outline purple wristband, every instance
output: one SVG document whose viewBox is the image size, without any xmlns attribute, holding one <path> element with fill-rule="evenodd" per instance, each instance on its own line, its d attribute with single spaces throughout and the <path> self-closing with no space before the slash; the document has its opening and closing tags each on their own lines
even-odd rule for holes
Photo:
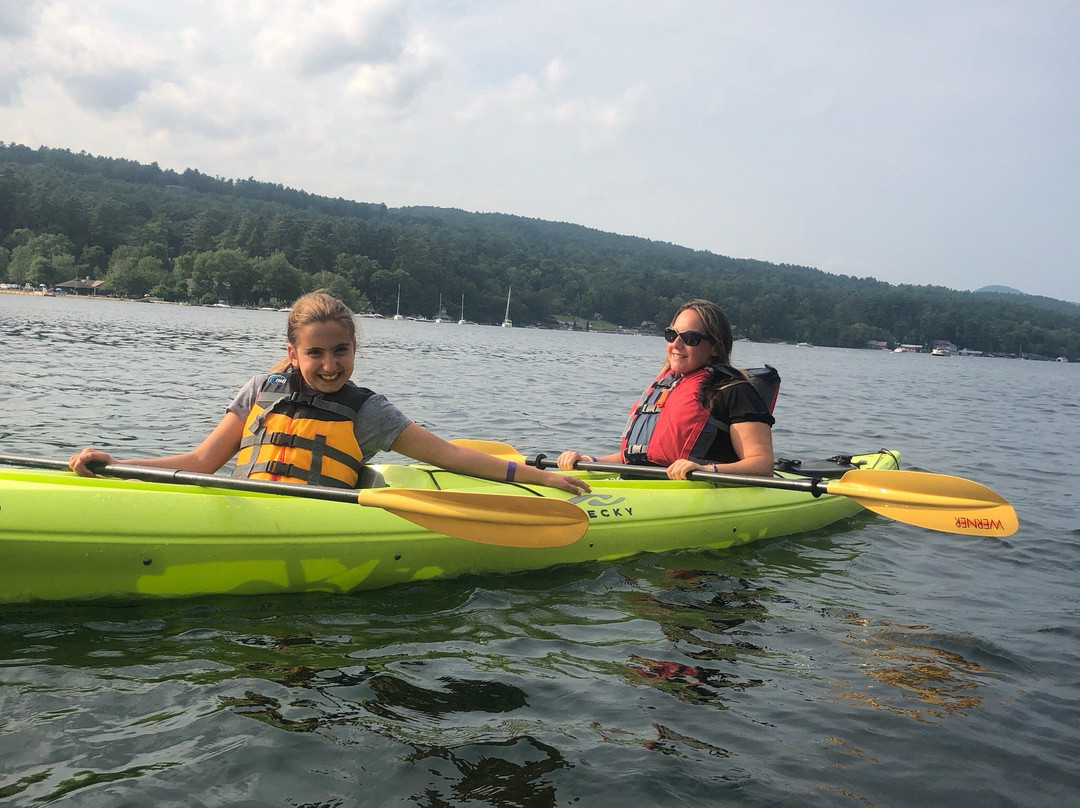
<svg viewBox="0 0 1080 808">
<path fill-rule="evenodd" d="M 517 464 L 515 461 L 509 461 L 507 467 L 506 478 L 504 479 L 508 482 L 513 482 L 516 474 Z"/>
</svg>

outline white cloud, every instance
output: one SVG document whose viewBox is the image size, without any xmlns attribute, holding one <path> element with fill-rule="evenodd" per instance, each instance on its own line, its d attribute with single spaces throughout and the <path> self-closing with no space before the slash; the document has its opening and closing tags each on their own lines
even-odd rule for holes
<svg viewBox="0 0 1080 808">
<path fill-rule="evenodd" d="M 560 59 L 556 58 L 548 62 L 544 69 L 544 76 L 549 85 L 553 86 L 557 85 L 569 77 L 569 71 Z"/>
<path fill-rule="evenodd" d="M 590 145 L 608 141 L 617 136 L 631 124 L 640 113 L 647 94 L 647 85 L 642 83 L 616 90 L 606 95 L 573 95 L 561 89 L 560 80 L 568 73 L 558 60 L 553 60 L 544 68 L 542 80 L 526 74 L 516 75 L 501 85 L 482 89 L 457 110 L 456 117 L 460 122 L 481 125 L 508 126 L 517 129 L 536 129 L 553 128 L 576 132 L 580 143 Z"/>
<path fill-rule="evenodd" d="M 76 11 L 62 4 L 54 4 L 44 10 L 27 57 L 35 73 L 56 82 L 65 89 L 76 103 L 85 108 L 115 111 L 131 103 L 141 92 L 170 77 L 172 64 L 151 45 L 125 37 L 94 21 L 83 21 L 76 16 Z"/>
<path fill-rule="evenodd" d="M 5 106 L 15 103 L 20 97 L 29 72 L 28 67 L 27 52 L 31 46 L 29 41 L 33 31 L 33 25 L 37 10 L 31 0 L 5 0 L 0 6 L 0 106 Z"/>
<path fill-rule="evenodd" d="M 20 94 L 25 72 L 19 66 L 5 64 L 0 66 L 0 106 L 7 106 L 12 104 Z"/>
<path fill-rule="evenodd" d="M 140 107 L 140 119 L 148 133 L 163 133 L 179 139 L 195 134 L 216 141 L 257 138 L 268 132 L 283 134 L 289 128 L 289 115 L 272 104 L 249 98 L 240 85 L 225 85 L 194 78 L 183 84 L 170 82 L 159 85 L 142 96 Z"/>
<path fill-rule="evenodd" d="M 282 66 L 300 78 L 312 78 L 355 64 L 382 64 L 396 60 L 405 48 L 407 33 L 402 4 L 396 0 L 333 0 L 329 2 L 313 3 L 301 0 L 277 3 L 254 40 L 255 53 L 263 66 L 272 69 Z"/>
<path fill-rule="evenodd" d="M 398 111 L 406 107 L 431 83 L 439 79 L 443 73 L 442 56 L 437 47 L 423 35 L 416 35 L 406 43 L 397 61 L 360 65 L 345 89 L 351 101 L 361 105 L 364 111 L 373 112 Z"/>
<path fill-rule="evenodd" d="M 156 80 L 154 72 L 143 72 L 124 65 L 104 65 L 81 71 L 75 70 L 55 74 L 78 105 L 91 109 L 117 110 L 129 104 L 144 90 L 151 86 Z"/>
<path fill-rule="evenodd" d="M 36 3 L 32 0 L 5 0 L 0 6 L 0 39 L 17 39 L 28 33 L 31 29 L 36 10 Z"/>
</svg>

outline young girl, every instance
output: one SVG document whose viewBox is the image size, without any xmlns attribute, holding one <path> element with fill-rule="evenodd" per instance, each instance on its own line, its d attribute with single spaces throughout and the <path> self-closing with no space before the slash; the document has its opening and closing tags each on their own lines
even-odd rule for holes
<svg viewBox="0 0 1080 808">
<path fill-rule="evenodd" d="M 633 408 L 623 438 L 622 451 L 594 459 L 573 451 L 562 452 L 557 461 L 561 469 L 571 469 L 578 460 L 665 466 L 670 479 L 686 479 L 688 473 L 697 470 L 745 475 L 772 476 L 774 465 L 771 428 L 774 421 L 769 408 L 742 371 L 729 367 L 733 340 L 730 322 L 721 308 L 708 300 L 694 299 L 683 305 L 664 334 L 667 345 L 665 362 L 658 377 Z"/>
<path fill-rule="evenodd" d="M 393 451 L 442 468 L 484 478 L 546 485 L 576 494 L 590 490 L 582 480 L 503 460 L 444 440 L 410 420 L 384 397 L 351 382 L 357 346 L 354 314 L 339 300 L 323 292 L 313 292 L 298 299 L 288 314 L 286 357 L 268 373 L 255 375 L 241 389 L 219 423 L 195 450 L 163 458 L 129 460 L 125 463 L 214 474 L 239 452 L 234 476 L 356 488 L 362 467 L 379 451 Z M 70 469 L 83 476 L 93 476 L 87 465 L 93 462 L 114 463 L 109 453 L 87 447 L 69 459 Z"/>
</svg>

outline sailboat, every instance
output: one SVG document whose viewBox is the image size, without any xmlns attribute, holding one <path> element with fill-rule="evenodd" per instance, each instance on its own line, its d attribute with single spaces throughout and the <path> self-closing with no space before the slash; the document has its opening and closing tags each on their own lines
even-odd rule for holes
<svg viewBox="0 0 1080 808">
<path fill-rule="evenodd" d="M 404 320 L 404 317 L 400 313 L 400 283 L 397 292 L 397 305 L 396 312 L 393 318 L 395 320 Z"/>
<path fill-rule="evenodd" d="M 460 325 L 464 325 L 468 323 L 464 317 L 464 296 L 462 293 L 461 304 L 461 316 L 457 323 Z"/>
<path fill-rule="evenodd" d="M 508 288 L 508 293 L 507 300 L 506 309 L 503 322 L 501 323 L 501 327 L 506 328 L 512 327 L 513 324 L 509 317 L 510 297 L 512 286 Z"/>
<path fill-rule="evenodd" d="M 438 312 L 434 321 L 436 323 L 443 323 L 448 321 L 447 314 L 443 306 L 441 292 L 439 298 L 439 305 Z"/>
</svg>

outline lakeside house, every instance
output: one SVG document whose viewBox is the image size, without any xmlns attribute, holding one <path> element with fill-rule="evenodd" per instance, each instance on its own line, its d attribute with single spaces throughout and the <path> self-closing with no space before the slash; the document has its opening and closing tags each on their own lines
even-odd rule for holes
<svg viewBox="0 0 1080 808">
<path fill-rule="evenodd" d="M 63 290 L 68 293 L 73 293 L 81 295 L 93 294 L 96 295 L 98 290 L 105 282 L 102 280 L 92 280 L 87 276 L 83 279 L 74 279 L 61 283 L 56 284 L 55 288 Z"/>
</svg>

